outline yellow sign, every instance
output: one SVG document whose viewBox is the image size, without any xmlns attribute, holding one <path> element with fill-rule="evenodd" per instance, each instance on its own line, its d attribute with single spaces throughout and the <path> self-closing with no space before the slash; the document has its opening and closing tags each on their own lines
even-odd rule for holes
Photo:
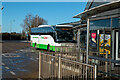
<svg viewBox="0 0 120 80">
<path fill-rule="evenodd" d="M 111 41 L 110 36 L 109 34 L 105 34 L 105 42 L 104 39 L 104 34 L 100 34 L 99 49 L 99 52 L 102 52 L 99 54 L 106 54 L 106 53 L 110 54 L 110 45 Z"/>
</svg>

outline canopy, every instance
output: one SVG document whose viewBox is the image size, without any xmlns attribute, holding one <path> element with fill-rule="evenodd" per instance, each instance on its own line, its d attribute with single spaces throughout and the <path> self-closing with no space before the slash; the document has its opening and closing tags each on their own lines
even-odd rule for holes
<svg viewBox="0 0 120 80">
<path fill-rule="evenodd" d="M 90 9 L 83 12 L 77 15 L 73 16 L 73 18 L 78 18 L 85 19 L 89 17 L 97 14 L 100 13 L 111 10 L 115 9 L 120 8 L 120 0 L 116 0 L 118 1 L 115 1 L 101 5 Z"/>
<path fill-rule="evenodd" d="M 87 27 L 87 24 L 83 24 L 73 27 L 73 29 L 82 28 Z"/>
</svg>

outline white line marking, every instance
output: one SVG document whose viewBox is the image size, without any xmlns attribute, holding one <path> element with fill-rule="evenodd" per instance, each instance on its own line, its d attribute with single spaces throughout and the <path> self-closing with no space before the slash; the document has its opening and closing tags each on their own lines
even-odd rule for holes
<svg viewBox="0 0 120 80">
<path fill-rule="evenodd" d="M 3 62 L 2 65 L 5 65 Z"/>
<path fill-rule="evenodd" d="M 32 60 L 33 60 L 33 58 L 29 58 Z"/>
<path fill-rule="evenodd" d="M 29 59 L 33 60 L 35 59 L 31 58 Z"/>
<path fill-rule="evenodd" d="M 38 60 L 31 58 L 30 57 L 31 60 L 36 61 Z"/>
<path fill-rule="evenodd" d="M 5 67 L 7 69 L 11 69 L 9 67 Z"/>
<path fill-rule="evenodd" d="M 4 57 L 21 57 L 18 55 L 4 55 Z"/>
<path fill-rule="evenodd" d="M 4 56 L 6 54 L 1 54 Z"/>
<path fill-rule="evenodd" d="M 38 60 L 40 58 L 35 58 Z"/>
<path fill-rule="evenodd" d="M 9 72 L 13 75 L 17 75 L 12 71 Z"/>
</svg>

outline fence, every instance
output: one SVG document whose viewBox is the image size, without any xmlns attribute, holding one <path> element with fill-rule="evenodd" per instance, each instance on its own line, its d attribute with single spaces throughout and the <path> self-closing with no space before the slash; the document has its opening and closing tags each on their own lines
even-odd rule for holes
<svg viewBox="0 0 120 80">
<path fill-rule="evenodd" d="M 94 65 L 92 64 L 96 64 L 98 67 L 97 66 L 98 70 L 97 70 L 98 72 L 97 76 L 102 78 L 106 77 L 104 78 L 116 79 L 117 80 L 118 79 L 119 80 L 120 76 L 120 65 L 119 67 L 120 61 L 119 60 L 115 60 L 111 59 L 110 55 L 106 54 L 101 54 L 103 55 L 98 54 L 100 55 L 89 56 L 89 64 Z M 117 64 L 119 65 L 116 65 Z"/>
<path fill-rule="evenodd" d="M 97 77 L 102 78 L 117 79 L 119 79 L 120 77 L 120 62 L 119 60 L 115 60 L 111 59 L 111 55 L 109 54 L 99 54 L 99 52 L 95 52 L 94 50 L 90 51 L 89 50 L 88 63 L 91 65 L 97 65 Z M 77 61 L 82 63 L 86 63 L 86 51 L 83 47 L 83 50 L 82 48 L 78 49 L 76 45 L 72 46 L 64 46 L 62 47 L 58 46 L 55 48 L 59 48 L 59 53 L 61 53 L 61 58 L 64 58 L 70 60 Z"/>
<path fill-rule="evenodd" d="M 52 52 L 52 53 L 50 52 L 49 54 L 45 53 L 40 53 L 40 63 L 39 67 L 40 65 L 39 69 L 40 67 L 40 72 L 39 74 L 42 79 L 50 79 L 54 80 L 57 79 L 61 79 L 65 80 L 63 79 L 67 80 L 65 79 L 71 80 L 75 80 L 87 78 L 88 79 L 96 79 L 96 66 L 91 66 L 93 65 L 86 64 L 71 60 L 63 58 L 62 58 L 60 53 L 56 53 Z"/>
</svg>

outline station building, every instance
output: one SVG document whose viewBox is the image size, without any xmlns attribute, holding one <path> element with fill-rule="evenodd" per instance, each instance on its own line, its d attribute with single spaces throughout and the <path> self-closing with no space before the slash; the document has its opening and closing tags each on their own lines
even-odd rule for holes
<svg viewBox="0 0 120 80">
<path fill-rule="evenodd" d="M 82 62 L 85 62 L 90 64 L 94 64 L 98 65 L 98 69 L 99 76 L 103 76 L 115 77 L 120 78 L 120 0 L 104 0 L 106 1 L 101 0 L 101 2 L 99 2 L 96 0 L 89 0 L 85 8 L 84 12 L 80 13 L 77 15 L 73 16 L 73 18 L 77 18 L 80 19 L 81 24 L 74 27 L 74 31 L 75 29 L 77 32 L 77 43 L 78 47 L 80 50 L 81 55 L 82 59 L 81 58 Z M 85 60 L 84 58 L 85 55 Z"/>
</svg>

